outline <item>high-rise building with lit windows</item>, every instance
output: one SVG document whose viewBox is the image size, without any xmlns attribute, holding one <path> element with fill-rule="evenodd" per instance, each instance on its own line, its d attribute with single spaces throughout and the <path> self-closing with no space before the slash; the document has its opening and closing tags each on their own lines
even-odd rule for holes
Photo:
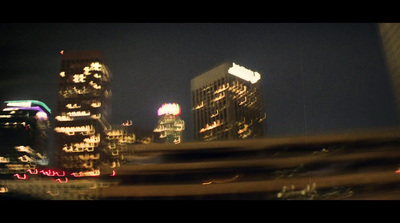
<svg viewBox="0 0 400 223">
<path fill-rule="evenodd" d="M 111 113 L 110 101 L 111 97 L 110 82 L 112 75 L 101 52 L 97 51 L 62 51 L 57 101 L 57 110 L 55 116 L 55 141 L 57 157 L 57 166 L 64 168 L 82 175 L 97 175 L 102 171 L 114 166 L 117 158 L 115 156 L 116 152 L 107 144 L 106 133 L 111 127 L 109 120 Z"/>
<path fill-rule="evenodd" d="M 182 139 L 183 132 L 185 128 L 184 120 L 180 119 L 181 109 L 178 103 L 164 103 L 158 110 L 158 115 L 159 119 L 155 128 L 153 132 L 160 133 L 159 137 L 161 142 L 170 143 L 174 143 L 176 144 L 181 143 Z"/>
<path fill-rule="evenodd" d="M 4 101 L 4 107 L 0 112 L 0 174 L 21 173 L 26 173 L 26 169 L 35 168 L 38 166 L 46 166 L 49 162 L 49 157 L 46 155 L 49 153 L 48 146 L 50 130 L 50 122 L 49 120 L 51 112 L 47 105 L 40 101 L 36 100 L 17 100 L 13 101 Z"/>
<path fill-rule="evenodd" d="M 212 140 L 235 139 L 254 138 L 263 136 L 263 125 L 266 115 L 263 111 L 263 107 L 261 89 L 261 75 L 258 73 L 232 62 L 225 62 L 202 74 L 196 77 L 191 80 L 192 112 L 194 132 L 194 139 L 205 141 Z"/>
</svg>

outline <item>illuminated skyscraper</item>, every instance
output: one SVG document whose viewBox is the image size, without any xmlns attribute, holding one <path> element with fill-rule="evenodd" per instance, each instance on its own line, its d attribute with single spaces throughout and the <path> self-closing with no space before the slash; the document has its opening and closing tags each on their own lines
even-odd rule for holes
<svg viewBox="0 0 400 223">
<path fill-rule="evenodd" d="M 399 114 L 400 116 L 400 23 L 379 23 L 378 26 L 379 33 L 381 37 L 384 53 L 386 57 L 386 62 L 388 67 L 392 82 L 397 108 Z"/>
<path fill-rule="evenodd" d="M 191 80 L 192 104 L 192 108 L 194 132 L 194 140 L 213 140 L 247 138 L 263 137 L 263 120 L 267 117 L 263 110 L 263 106 L 261 94 L 261 75 L 235 63 L 230 62 L 226 62 L 196 77 Z"/>
<path fill-rule="evenodd" d="M 50 123 L 49 118 L 51 114 L 51 110 L 43 102 L 36 100 L 18 100 L 16 101 L 5 101 L 5 106 L 0 112 L 0 173 L 26 173 L 26 170 L 32 168 L 36 168 L 37 165 L 41 166 L 48 165 L 49 161 L 47 156 L 48 152 L 48 139 L 50 128 Z"/>
<path fill-rule="evenodd" d="M 185 128 L 185 124 L 183 120 L 178 117 L 181 113 L 181 109 L 179 105 L 175 103 L 164 103 L 158 110 L 158 115 L 159 119 L 156 127 L 153 132 L 160 132 L 160 138 L 164 142 L 168 143 L 172 143 L 179 144 L 182 140 L 182 133 Z"/>
<path fill-rule="evenodd" d="M 86 173 L 99 173 L 103 167 L 112 166 L 114 161 L 112 148 L 109 148 L 106 141 L 106 131 L 111 128 L 109 122 L 109 118 L 111 114 L 110 102 L 111 96 L 111 91 L 109 86 L 112 75 L 106 64 L 101 52 L 99 51 L 67 51 L 62 53 L 57 102 L 57 110 L 55 118 L 55 138 L 58 166 L 73 171 L 78 171 L 84 175 Z"/>
</svg>

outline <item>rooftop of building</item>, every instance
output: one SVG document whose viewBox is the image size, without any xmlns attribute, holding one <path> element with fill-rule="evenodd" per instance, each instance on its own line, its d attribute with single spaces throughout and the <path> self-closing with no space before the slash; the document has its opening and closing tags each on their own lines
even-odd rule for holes
<svg viewBox="0 0 400 223">
<path fill-rule="evenodd" d="M 103 61 L 104 61 L 105 58 L 104 57 L 102 51 L 98 50 L 91 50 L 73 51 L 64 51 L 63 49 L 62 54 L 62 60 L 71 60 L 88 59 L 92 59 L 90 58 L 97 59 Z"/>
</svg>

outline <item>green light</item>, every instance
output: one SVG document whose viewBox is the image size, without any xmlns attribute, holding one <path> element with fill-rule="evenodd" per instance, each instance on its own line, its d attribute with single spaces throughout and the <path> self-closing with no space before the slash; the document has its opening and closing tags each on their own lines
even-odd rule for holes
<svg viewBox="0 0 400 223">
<path fill-rule="evenodd" d="M 25 103 L 29 103 L 29 102 L 34 105 L 42 106 L 44 108 L 51 114 L 51 109 L 44 103 L 40 101 L 36 100 L 16 100 L 12 101 L 6 101 L 3 103 L 22 103 L 20 104 Z"/>
</svg>

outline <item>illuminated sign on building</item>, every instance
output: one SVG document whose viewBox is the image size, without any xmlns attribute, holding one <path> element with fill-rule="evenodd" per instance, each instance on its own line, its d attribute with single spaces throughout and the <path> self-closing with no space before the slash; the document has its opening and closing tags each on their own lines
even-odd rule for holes
<svg viewBox="0 0 400 223">
<path fill-rule="evenodd" d="M 179 116 L 181 113 L 181 109 L 179 105 L 175 103 L 165 103 L 158 109 L 158 113 L 159 119 L 157 125 L 153 131 L 154 132 L 159 132 L 160 134 L 159 138 L 163 141 L 167 143 L 173 143 L 177 144 L 181 142 L 182 138 L 182 133 L 185 127 L 184 121 L 179 118 Z"/>
<path fill-rule="evenodd" d="M 37 100 L 15 100 L 13 101 L 4 101 L 6 107 L 0 110 L 0 137 L 2 153 L 0 157 L 0 172 L 5 173 L 12 173 L 26 167 L 27 165 L 32 167 L 38 165 L 47 165 L 49 160 L 47 158 L 46 154 L 48 149 L 47 145 L 48 141 L 48 136 L 50 129 L 50 123 L 48 119 L 51 113 L 49 108 L 44 103 Z"/>
<path fill-rule="evenodd" d="M 32 105 L 40 106 L 44 108 L 47 112 L 51 114 L 51 110 L 47 105 L 40 101 L 36 100 L 17 100 L 15 101 L 5 101 L 6 105 L 9 107 L 15 107 L 13 106 L 20 107 L 32 107 Z"/>
<path fill-rule="evenodd" d="M 166 115 L 168 114 L 178 116 L 181 114 L 181 109 L 179 105 L 175 103 L 164 103 L 158 110 L 158 116 Z"/>
<path fill-rule="evenodd" d="M 250 82 L 253 84 L 260 80 L 261 76 L 258 72 L 255 72 L 244 67 L 236 64 L 234 63 L 232 63 L 232 68 L 231 66 L 228 70 L 228 74 L 229 73 L 242 79 Z"/>
<path fill-rule="evenodd" d="M 48 119 L 48 117 L 47 113 L 43 112 L 44 111 L 40 111 L 36 113 L 36 117 L 39 119 L 43 119 L 41 120 L 45 119 Z"/>
</svg>

